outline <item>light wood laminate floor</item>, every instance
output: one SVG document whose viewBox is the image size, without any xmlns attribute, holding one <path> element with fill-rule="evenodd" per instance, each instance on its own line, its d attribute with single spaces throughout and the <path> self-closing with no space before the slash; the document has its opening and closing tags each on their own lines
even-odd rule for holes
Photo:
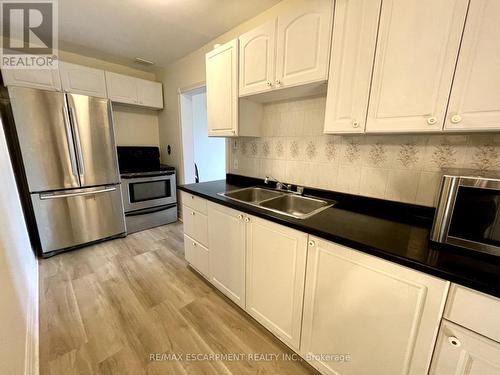
<svg viewBox="0 0 500 375">
<path fill-rule="evenodd" d="M 293 353 L 245 313 L 213 288 L 210 284 L 188 267 L 184 259 L 182 224 L 176 223 L 129 235 L 127 238 L 110 241 L 40 261 L 40 375 L 103 374 L 137 375 L 146 374 L 301 374 L 316 373 L 308 364 L 282 359 L 281 355 Z M 277 354 L 281 360 L 266 361 L 238 360 L 214 361 L 199 357 L 193 361 L 193 354 L 245 353 Z M 169 353 L 184 357 L 180 360 L 151 361 L 150 355 L 154 353 Z"/>
</svg>

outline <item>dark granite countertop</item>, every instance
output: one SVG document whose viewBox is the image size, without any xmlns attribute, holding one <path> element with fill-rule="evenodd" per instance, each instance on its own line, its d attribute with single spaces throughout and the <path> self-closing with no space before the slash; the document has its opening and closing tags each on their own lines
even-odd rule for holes
<svg viewBox="0 0 500 375">
<path fill-rule="evenodd" d="M 232 175 L 228 175 L 226 180 L 179 186 L 180 190 L 202 197 L 206 199 L 307 233 L 409 267 L 495 296 L 500 298 L 500 259 L 454 247 L 428 242 L 434 209 L 338 193 L 307 189 L 305 193 L 311 195 L 317 195 L 337 200 L 338 204 L 305 220 L 295 219 L 231 200 L 216 194 L 222 192 L 259 184 L 263 181 Z"/>
</svg>

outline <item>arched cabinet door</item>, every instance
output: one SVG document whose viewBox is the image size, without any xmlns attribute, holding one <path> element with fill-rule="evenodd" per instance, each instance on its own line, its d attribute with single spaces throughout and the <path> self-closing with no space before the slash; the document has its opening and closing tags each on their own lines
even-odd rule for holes
<svg viewBox="0 0 500 375">
<path fill-rule="evenodd" d="M 331 0 L 309 0 L 301 7 L 278 17 L 277 34 L 277 45 L 276 78 L 274 84 L 276 88 L 327 80 L 328 76 L 328 66 L 331 41 L 333 5 Z"/>
<path fill-rule="evenodd" d="M 275 60 L 276 32 L 276 21 L 275 19 L 246 33 L 239 37 L 239 52 L 240 56 L 239 75 L 239 95 L 244 96 L 268 91 L 273 89 L 274 78 Z"/>
<path fill-rule="evenodd" d="M 489 130 L 496 131 L 500 130 L 500 49 L 498 43 L 498 36 L 500 32 L 500 2 L 496 0 L 474 0 L 470 4 L 452 89 L 445 126 L 446 131 L 484 131 Z"/>
<path fill-rule="evenodd" d="M 393 0 L 383 0 L 381 10 L 380 21 L 366 126 L 366 132 L 438 132 L 442 131 L 462 34 L 467 14 L 468 0 L 407 0 L 403 1 Z"/>
</svg>

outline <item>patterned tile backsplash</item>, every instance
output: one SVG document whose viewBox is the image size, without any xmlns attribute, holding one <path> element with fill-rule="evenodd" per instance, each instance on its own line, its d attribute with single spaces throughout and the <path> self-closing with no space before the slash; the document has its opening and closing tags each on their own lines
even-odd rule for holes
<svg viewBox="0 0 500 375">
<path fill-rule="evenodd" d="M 262 129 L 263 136 L 259 138 L 238 138 L 232 144 L 230 155 L 231 173 L 263 178 L 267 175 L 289 183 L 429 206 L 433 206 L 443 169 L 470 168 L 479 171 L 500 170 L 500 134 L 458 135 L 376 135 L 342 136 L 323 134 L 325 97 L 275 103 L 265 105 Z"/>
</svg>

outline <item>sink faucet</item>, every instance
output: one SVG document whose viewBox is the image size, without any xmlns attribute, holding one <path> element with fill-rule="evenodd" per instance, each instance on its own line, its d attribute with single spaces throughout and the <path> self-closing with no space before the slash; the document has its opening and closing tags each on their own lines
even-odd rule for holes
<svg viewBox="0 0 500 375">
<path fill-rule="evenodd" d="M 302 195 L 305 189 L 301 186 L 297 186 L 297 192 L 292 191 L 292 185 L 290 184 L 285 184 L 271 176 L 266 176 L 264 180 L 264 182 L 266 185 L 270 182 L 276 182 L 276 189 L 279 190 L 285 190 L 285 191 Z"/>
<path fill-rule="evenodd" d="M 283 189 L 284 184 L 278 180 L 273 177 L 269 176 L 266 176 L 264 180 L 264 182 L 266 185 L 270 183 L 268 182 L 276 182 L 276 189 L 280 190 Z"/>
</svg>

